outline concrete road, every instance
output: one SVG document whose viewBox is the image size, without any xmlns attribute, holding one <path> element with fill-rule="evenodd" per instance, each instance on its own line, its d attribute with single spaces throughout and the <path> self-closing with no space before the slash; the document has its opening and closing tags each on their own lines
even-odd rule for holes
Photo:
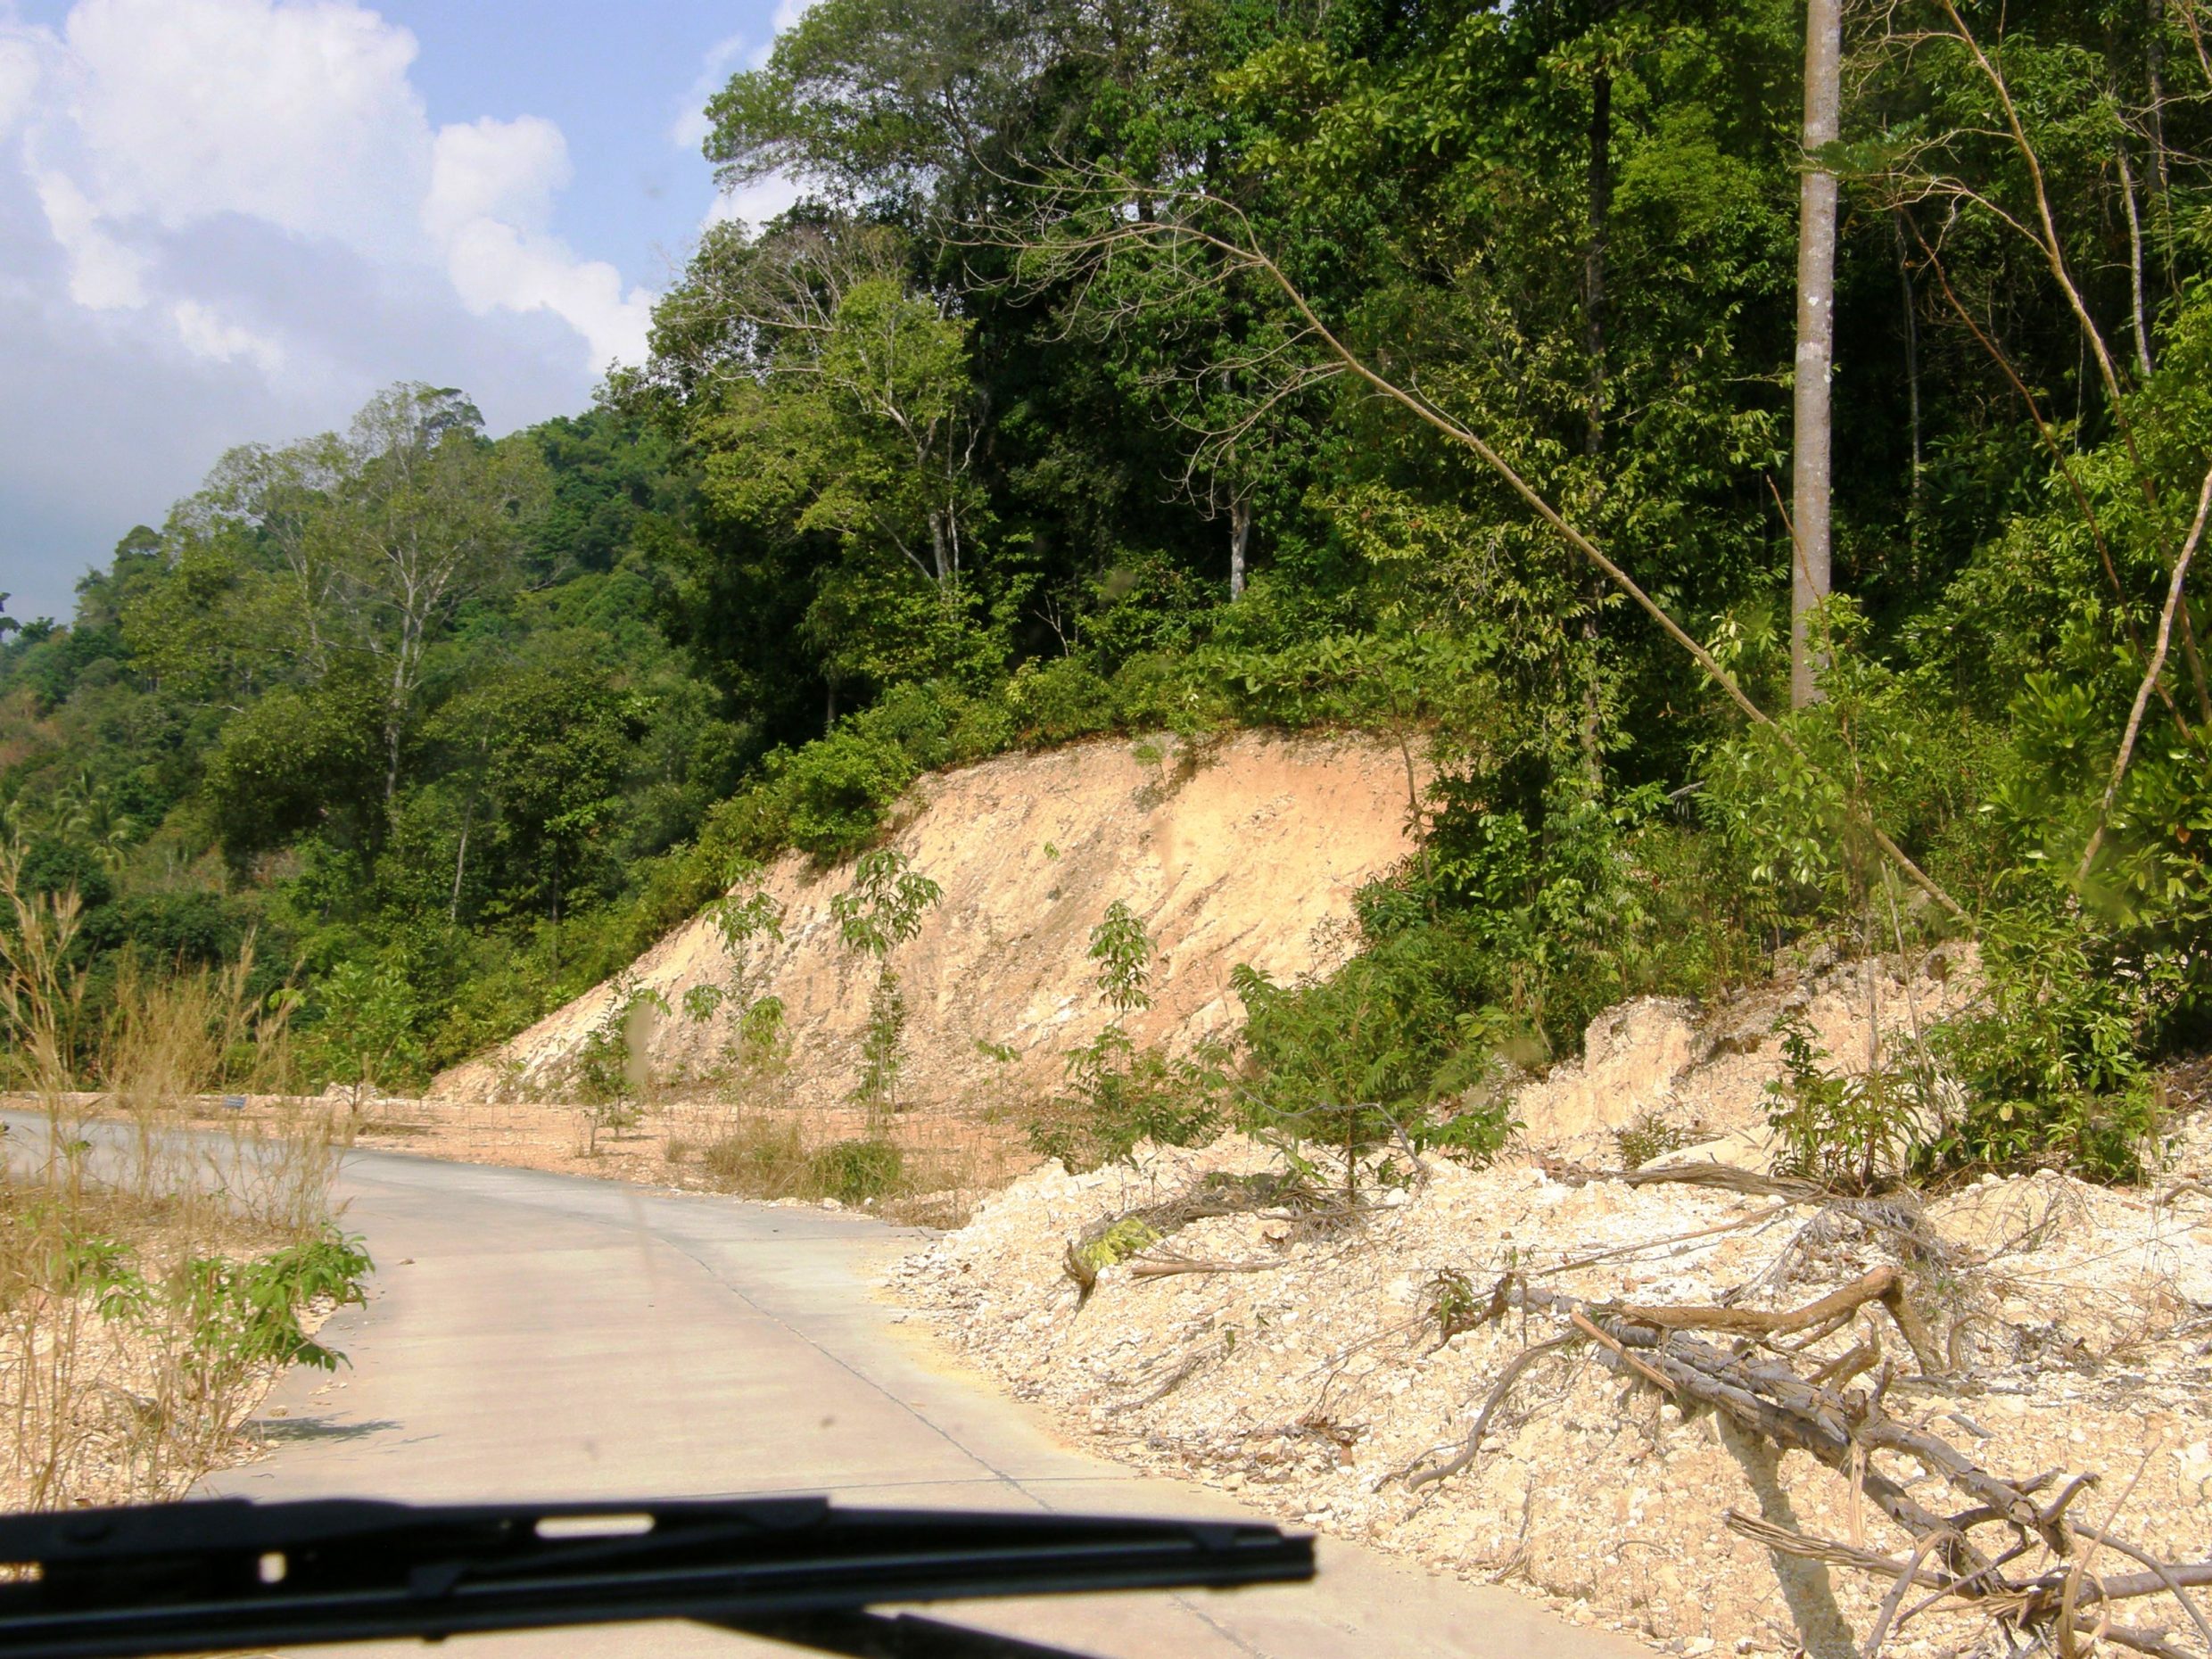
<svg viewBox="0 0 2212 1659">
<path fill-rule="evenodd" d="M 208 1481 L 209 1493 L 260 1498 L 350 1495 L 442 1500 L 826 1493 L 853 1503 L 1193 1515 L 1239 1514 L 1217 1492 L 1134 1473 L 1059 1443 L 1038 1417 L 962 1368 L 868 1288 L 883 1263 L 913 1238 L 861 1217 L 645 1190 L 581 1178 L 355 1151 L 342 1177 L 346 1226 L 365 1234 L 378 1266 L 367 1306 L 339 1312 L 321 1337 L 351 1359 L 336 1375 L 297 1370 L 280 1383 L 260 1414 L 273 1455 Z M 1350 1545 L 1323 1541 L 1318 1583 L 1226 1593 L 1152 1593 L 948 1605 L 937 1615 L 1118 1659 L 1430 1655 L 1630 1655 L 1647 1652 L 1618 1637 L 1567 1626 L 1510 1591 L 1434 1579 Z M 468 1654 L 746 1655 L 791 1651 L 746 1638 L 667 1624 L 466 1639 Z M 351 1652 L 420 1652 L 398 1644 Z"/>
</svg>

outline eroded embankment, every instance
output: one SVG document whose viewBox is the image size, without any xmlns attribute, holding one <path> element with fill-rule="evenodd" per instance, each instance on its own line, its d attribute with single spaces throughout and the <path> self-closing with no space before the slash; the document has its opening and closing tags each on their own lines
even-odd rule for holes
<svg viewBox="0 0 2212 1659">
<path fill-rule="evenodd" d="M 1137 1040 L 1184 1042 L 1232 1023 L 1229 972 L 1242 962 L 1282 978 L 1334 964 L 1349 946 L 1351 896 L 1409 854 L 1410 766 L 1402 750 L 1369 739 L 1242 734 L 1201 747 L 1109 741 L 995 761 L 922 780 L 902 807 L 892 845 L 944 890 L 915 938 L 889 955 L 909 1009 L 901 1103 L 922 1109 L 970 1098 L 1034 1099 L 1059 1085 L 1065 1050 L 1092 1036 L 1105 1019 L 1086 954 L 1090 932 L 1114 899 L 1127 903 L 1156 941 L 1151 1007 L 1129 1022 Z M 790 1101 L 800 1107 L 830 1106 L 852 1090 L 869 998 L 870 970 L 840 942 L 830 904 L 849 886 L 849 871 L 818 871 L 795 854 L 769 871 L 764 888 L 784 910 L 783 942 L 758 941 L 734 961 L 714 923 L 703 917 L 669 937 L 635 964 L 634 983 L 680 1011 L 694 986 L 725 986 L 742 970 L 752 995 L 780 998 L 791 1042 Z M 491 1052 L 439 1077 L 432 1095 L 454 1100 L 561 1098 L 576 1052 L 615 1002 L 611 984 L 583 995 Z M 709 1078 L 733 1032 L 727 1003 L 706 1021 L 656 1018 L 647 1043 L 655 1073 L 669 1089 Z"/>
</svg>

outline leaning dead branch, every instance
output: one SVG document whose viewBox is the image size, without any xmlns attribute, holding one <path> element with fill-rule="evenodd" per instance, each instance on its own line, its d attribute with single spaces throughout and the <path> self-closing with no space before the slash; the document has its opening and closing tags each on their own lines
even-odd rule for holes
<svg viewBox="0 0 2212 1659">
<path fill-rule="evenodd" d="M 1716 689 L 1818 778 L 1828 774 L 1787 725 L 1777 723 L 1747 693 L 1734 675 L 1640 583 L 1527 479 L 1482 433 L 1451 415 L 1418 389 L 1388 377 L 1326 323 L 1305 292 L 1269 253 L 1242 208 L 1201 189 L 1159 191 L 1094 167 L 1077 166 L 1049 180 L 1007 179 L 1014 190 L 1030 192 L 1039 204 L 1036 227 L 1009 238 L 1003 228 L 985 228 L 983 241 L 1017 256 L 1038 293 L 1055 285 L 1076 295 L 1069 303 L 1080 311 L 1094 305 L 1102 274 L 1132 254 L 1154 260 L 1183 293 L 1217 286 L 1234 275 L 1247 275 L 1282 301 L 1288 341 L 1305 349 L 1309 360 L 1331 365 L 1472 453 L 1489 472 L 1688 654 Z M 1844 788 L 1841 804 L 1854 825 L 1901 873 L 1970 933 L 1974 918 L 1883 830 L 1854 791 Z"/>
<path fill-rule="evenodd" d="M 1242 1274 L 1275 1270 L 1286 1265 L 1288 1259 L 1282 1258 L 1229 1261 L 1168 1255 L 1139 1258 L 1128 1265 L 1133 1278 L 1158 1278 L 1189 1274 Z"/>
</svg>

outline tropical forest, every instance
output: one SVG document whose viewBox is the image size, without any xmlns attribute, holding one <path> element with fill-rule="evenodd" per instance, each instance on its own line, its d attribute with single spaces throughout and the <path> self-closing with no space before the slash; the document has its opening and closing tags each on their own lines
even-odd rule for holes
<svg viewBox="0 0 2212 1659">
<path fill-rule="evenodd" d="M 1572 1061 L 1597 1011 L 1641 994 L 1710 997 L 1799 962 L 1974 944 L 1988 995 L 1924 1046 L 1954 1108 L 1911 1151 L 1925 1169 L 2062 1168 L 2127 1179 L 2157 1151 L 2170 1065 L 2203 1049 L 2212 1015 L 2212 718 L 2205 534 L 2212 496 L 2212 52 L 2196 0 L 1801 1 L 998 0 L 822 0 L 711 97 L 706 149 L 727 186 L 796 178 L 800 202 L 769 222 L 714 224 L 656 305 L 647 360 L 610 366 L 590 408 L 494 437 L 463 387 L 395 383 L 339 432 L 282 435 L 210 458 L 204 483 L 78 584 L 74 615 L 0 623 L 0 788 L 12 900 L 79 975 L 53 1044 L 95 1083 L 120 1010 L 151 975 L 241 974 L 241 1007 L 290 1022 L 285 1088 L 415 1087 L 611 976 L 765 862 L 795 850 L 828 867 L 879 846 L 899 797 L 924 772 L 1109 736 L 1199 743 L 1235 730 L 1373 732 L 1421 757 L 1416 854 L 1360 892 L 1349 959 L 1296 986 L 1249 983 L 1232 1066 L 1275 1099 L 1349 1101 L 1441 1135 L 1482 1077 Z M 243 1044 L 205 1084 L 243 1086 Z"/>
</svg>

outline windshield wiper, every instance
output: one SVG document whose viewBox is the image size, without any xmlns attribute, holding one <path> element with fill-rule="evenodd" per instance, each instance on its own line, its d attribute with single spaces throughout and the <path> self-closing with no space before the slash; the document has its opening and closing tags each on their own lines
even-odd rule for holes
<svg viewBox="0 0 2212 1659">
<path fill-rule="evenodd" d="M 422 1506 L 351 1499 L 261 1503 L 227 1499 L 0 1517 L 0 1562 L 17 1565 L 20 1581 L 0 1585 L 0 1654 L 13 1659 L 94 1659 L 681 1618 L 839 1654 L 955 1659 L 1055 1655 L 1061 1651 L 920 1618 L 869 1612 L 884 1604 L 1137 1589 L 1222 1588 L 1312 1578 L 1313 1541 L 1264 1524 L 987 1512 L 842 1508 L 819 1498 L 560 1505 Z"/>
</svg>

